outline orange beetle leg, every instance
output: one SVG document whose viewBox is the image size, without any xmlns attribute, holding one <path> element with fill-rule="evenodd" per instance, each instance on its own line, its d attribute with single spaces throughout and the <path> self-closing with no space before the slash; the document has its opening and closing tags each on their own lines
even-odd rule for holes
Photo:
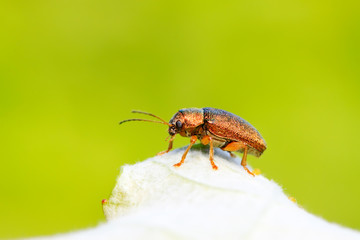
<svg viewBox="0 0 360 240">
<path fill-rule="evenodd" d="M 237 142 L 233 141 L 235 142 L 231 142 L 224 147 L 223 146 L 222 150 L 227 151 L 237 151 L 241 149 L 244 149 L 244 151 L 242 159 L 241 164 L 246 171 L 253 176 L 255 176 L 255 174 L 253 173 L 246 167 L 247 163 L 246 161 L 247 157 L 247 152 L 248 148 L 247 145 L 241 142 Z"/>
<path fill-rule="evenodd" d="M 174 164 L 175 167 L 179 167 L 183 164 L 187 154 L 188 153 L 190 149 L 194 144 L 197 140 L 197 136 L 192 136 L 190 139 L 190 144 L 184 153 L 180 162 L 176 164 Z"/>
<path fill-rule="evenodd" d="M 211 163 L 213 169 L 215 170 L 219 169 L 218 168 L 215 164 L 213 160 L 214 158 L 214 154 L 213 141 L 211 137 L 209 135 L 208 137 L 210 144 L 210 154 L 209 159 Z"/>
<path fill-rule="evenodd" d="M 172 148 L 173 146 L 173 141 L 176 135 L 173 135 L 169 141 L 169 145 L 167 150 L 160 152 L 157 154 L 159 156 L 169 152 Z"/>
<path fill-rule="evenodd" d="M 237 151 L 243 148 L 245 148 L 246 145 L 245 144 L 241 142 L 237 142 L 233 141 L 233 142 L 228 143 L 226 146 L 221 148 L 222 150 L 227 151 Z"/>
<path fill-rule="evenodd" d="M 205 136 L 201 139 L 201 143 L 204 145 L 205 145 L 209 144 L 210 140 L 211 137 L 207 135 Z"/>
<path fill-rule="evenodd" d="M 241 163 L 241 164 L 246 171 L 250 174 L 255 177 L 255 174 L 250 171 L 246 166 L 247 164 L 246 160 L 247 156 L 247 149 L 248 149 L 247 145 L 244 149 L 243 157 Z"/>
<path fill-rule="evenodd" d="M 213 139 L 212 141 L 212 138 L 208 135 L 204 136 L 201 140 L 201 143 L 204 145 L 206 145 L 210 143 L 210 154 L 209 159 L 211 163 L 213 169 L 215 170 L 219 169 L 218 168 L 215 164 L 213 160 L 214 158 Z"/>
</svg>

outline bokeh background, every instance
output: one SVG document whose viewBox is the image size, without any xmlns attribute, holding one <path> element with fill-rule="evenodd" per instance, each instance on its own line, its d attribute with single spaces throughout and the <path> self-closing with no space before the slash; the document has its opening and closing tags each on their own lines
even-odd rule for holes
<svg viewBox="0 0 360 240">
<path fill-rule="evenodd" d="M 118 121 L 135 116 L 129 112 L 133 109 L 148 111 L 168 120 L 180 108 L 210 106 L 230 111 L 248 120 L 261 132 L 268 144 L 268 149 L 261 158 L 248 157 L 250 165 L 261 169 L 265 176 L 276 181 L 307 210 L 330 221 L 360 230 L 359 186 L 360 180 L 359 124 L 360 120 L 360 8 L 359 1 L 284 0 L 170 1 L 148 0 L 141 1 L 89 0 L 55 1 L 51 0 L 5 1 L 0 2 L 0 150 L 1 165 L 0 170 L 0 238 L 21 237 L 60 233 L 95 226 L 104 221 L 100 200 L 110 195 L 121 165 L 144 160 L 167 148 L 167 129 L 164 125 L 138 122 L 119 126 Z M 177 137 L 175 148 L 188 144 L 189 139 Z"/>
</svg>

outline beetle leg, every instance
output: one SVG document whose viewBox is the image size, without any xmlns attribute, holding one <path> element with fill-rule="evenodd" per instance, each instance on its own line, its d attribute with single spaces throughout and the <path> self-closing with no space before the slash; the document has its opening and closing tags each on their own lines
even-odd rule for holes
<svg viewBox="0 0 360 240">
<path fill-rule="evenodd" d="M 241 164 L 246 171 L 250 174 L 255 177 L 255 174 L 253 173 L 246 167 L 247 163 L 246 161 L 247 157 L 247 152 L 248 148 L 249 147 L 245 146 L 243 155 L 242 159 Z"/>
<path fill-rule="evenodd" d="M 246 161 L 247 157 L 248 146 L 244 143 L 242 142 L 238 142 L 234 141 L 232 142 L 231 142 L 221 149 L 225 151 L 237 151 L 241 149 L 244 149 L 243 155 L 242 159 L 241 164 L 246 171 L 253 176 L 255 176 L 254 173 L 253 173 L 246 167 L 247 163 Z"/>
<path fill-rule="evenodd" d="M 209 135 L 210 150 L 209 159 L 211 163 L 213 169 L 215 170 L 219 169 L 218 168 L 215 164 L 213 160 L 214 156 L 214 154 L 213 141 L 211 137 Z"/>
<path fill-rule="evenodd" d="M 201 142 L 204 146 L 205 145 L 209 144 L 210 140 L 210 136 L 209 135 L 205 135 L 201 140 Z"/>
<path fill-rule="evenodd" d="M 246 144 L 245 144 L 241 142 L 233 141 L 229 143 L 225 146 L 221 148 L 222 150 L 230 152 L 233 151 L 237 151 L 241 149 L 245 148 Z"/>
<path fill-rule="evenodd" d="M 174 164 L 175 167 L 179 167 L 183 164 L 187 154 L 188 153 L 190 149 L 194 144 L 197 140 L 197 136 L 193 135 L 195 136 L 191 136 L 190 140 L 190 144 L 184 153 L 180 162 L 176 164 Z"/>
<path fill-rule="evenodd" d="M 176 135 L 173 135 L 169 141 L 169 145 L 167 150 L 160 152 L 157 154 L 159 156 L 169 152 L 172 148 L 173 146 L 173 141 Z"/>
<path fill-rule="evenodd" d="M 228 151 L 231 157 L 236 158 L 236 155 L 230 151 Z"/>
<path fill-rule="evenodd" d="M 209 159 L 211 163 L 213 169 L 215 170 L 219 169 L 218 168 L 215 164 L 213 160 L 214 157 L 213 142 L 212 138 L 208 135 L 206 135 L 201 139 L 201 143 L 204 145 L 210 144 L 210 154 Z"/>
</svg>

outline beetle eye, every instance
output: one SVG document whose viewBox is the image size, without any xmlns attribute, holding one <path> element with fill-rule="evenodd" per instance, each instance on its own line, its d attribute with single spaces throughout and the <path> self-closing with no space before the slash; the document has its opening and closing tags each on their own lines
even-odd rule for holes
<svg viewBox="0 0 360 240">
<path fill-rule="evenodd" d="M 176 123 L 176 126 L 179 130 L 182 126 L 182 122 L 178 120 Z"/>
</svg>

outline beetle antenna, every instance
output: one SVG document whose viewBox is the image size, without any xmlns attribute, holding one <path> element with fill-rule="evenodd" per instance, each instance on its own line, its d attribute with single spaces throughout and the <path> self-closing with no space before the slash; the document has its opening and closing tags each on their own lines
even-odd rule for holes
<svg viewBox="0 0 360 240">
<path fill-rule="evenodd" d="M 132 113 L 138 113 L 148 115 L 154 117 L 167 124 L 168 126 L 169 124 L 168 123 L 159 117 L 153 114 L 141 111 L 133 110 Z"/>
<path fill-rule="evenodd" d="M 125 122 L 134 121 L 142 121 L 151 122 L 164 124 L 170 126 L 170 124 L 166 122 L 162 122 L 150 120 L 144 119 L 126 119 L 128 120 L 124 120 L 118 123 L 121 124 Z"/>
</svg>

